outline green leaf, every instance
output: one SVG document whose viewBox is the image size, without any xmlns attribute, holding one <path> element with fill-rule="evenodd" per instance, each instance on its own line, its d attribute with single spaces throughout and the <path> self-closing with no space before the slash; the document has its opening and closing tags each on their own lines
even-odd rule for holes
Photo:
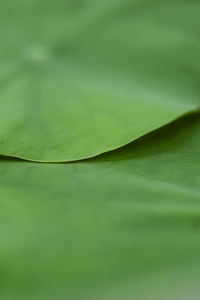
<svg viewBox="0 0 200 300">
<path fill-rule="evenodd" d="M 144 1 L 88 0 L 77 1 L 21 0 L 1 0 L 0 7 L 0 108 L 0 154 L 38 161 L 71 161 L 90 157 L 120 147 L 145 134 L 170 122 L 180 116 L 199 107 L 199 61 L 200 45 L 199 41 L 200 5 L 198 1 Z"/>
<path fill-rule="evenodd" d="M 91 299 L 133 299 L 133 294 L 139 299 L 187 299 L 197 299 L 198 291 L 200 238 L 199 233 L 200 207 L 200 174 L 199 170 L 200 160 L 199 150 L 200 114 L 193 114 L 142 138 L 121 149 L 90 160 L 72 163 L 44 164 L 34 163 L 1 157 L 0 164 L 1 217 L 0 222 L 0 270 L 1 284 L 0 295 L 2 299 L 14 300 L 23 299 Z"/>
<path fill-rule="evenodd" d="M 199 41 L 200 1 L 172 0 L 168 1 L 154 0 L 14 0 L 0 0 L 0 154 L 5 154 L 0 159 L 0 298 L 4 300 L 87 300 L 138 299 L 147 300 L 196 299 L 199 294 L 200 239 L 199 234 L 200 206 L 200 158 L 199 153 L 200 113 L 187 114 L 199 109 L 199 82 L 200 68 L 199 61 L 200 45 Z M 117 148 L 119 149 L 88 160 L 66 163 L 36 163 L 5 157 L 10 156 L 43 162 L 61 162 L 89 158 Z M 173 121 L 186 113 L 184 118 Z"/>
</svg>

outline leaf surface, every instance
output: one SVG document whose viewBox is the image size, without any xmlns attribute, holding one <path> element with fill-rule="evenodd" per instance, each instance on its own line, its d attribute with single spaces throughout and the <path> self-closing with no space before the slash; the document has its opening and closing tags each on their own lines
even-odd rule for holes
<svg viewBox="0 0 200 300">
<path fill-rule="evenodd" d="M 195 300 L 199 292 L 199 255 L 200 247 L 199 228 L 200 206 L 200 159 L 199 152 L 200 114 L 193 114 L 142 138 L 121 149 L 94 159 L 73 163 L 43 164 L 33 163 L 2 157 L 0 161 L 0 189 L 1 193 L 0 208 L 1 215 L 0 222 L 0 265 L 1 287 L 0 294 L 3 299 L 81 299 L 106 300 L 111 299 L 133 299 L 134 294 L 139 299 L 175 299 L 189 298 Z M 126 283 L 125 290 L 120 286 Z"/>
<path fill-rule="evenodd" d="M 38 161 L 70 161 L 88 158 L 124 145 L 188 112 L 199 108 L 199 74 L 200 70 L 199 59 L 200 48 L 199 35 L 200 21 L 199 17 L 200 5 L 198 1 L 143 1 L 89 0 L 81 1 L 59 0 L 55 1 L 39 0 L 1 0 L 0 11 L 0 154 Z"/>
</svg>

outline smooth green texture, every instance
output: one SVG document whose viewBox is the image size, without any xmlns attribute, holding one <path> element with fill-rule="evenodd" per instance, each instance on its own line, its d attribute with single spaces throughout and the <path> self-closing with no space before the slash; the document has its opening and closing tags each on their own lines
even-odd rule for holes
<svg viewBox="0 0 200 300">
<path fill-rule="evenodd" d="M 192 114 L 121 149 L 90 160 L 72 163 L 44 164 L 27 162 L 2 157 L 0 161 L 0 245 L 0 298 L 7 300 L 26 300 L 89 299 L 96 300 L 125 299 L 158 300 L 185 299 L 198 300 L 199 294 L 200 236 L 199 232 L 200 208 L 200 114 Z"/>
<path fill-rule="evenodd" d="M 117 148 L 159 127 L 188 112 L 199 108 L 199 79 L 200 65 L 199 61 L 200 45 L 199 37 L 200 19 L 200 3 L 196 1 L 185 1 L 115 0 L 0 0 L 0 154 L 39 161 L 68 161 L 86 158 Z"/>
<path fill-rule="evenodd" d="M 0 300 L 134 300 L 170 300 L 199 300 L 200 240 L 199 227 L 200 219 L 200 114 L 191 114 L 158 130 L 154 130 L 191 111 L 199 109 L 200 47 L 199 33 L 200 23 L 200 1 L 120 0 L 0 0 L 0 153 L 6 155 L 0 157 Z M 128 145 L 119 149 L 88 160 L 66 163 L 36 163 L 5 157 L 12 156 L 43 162 L 71 161 L 91 157 L 134 141 Z"/>
</svg>

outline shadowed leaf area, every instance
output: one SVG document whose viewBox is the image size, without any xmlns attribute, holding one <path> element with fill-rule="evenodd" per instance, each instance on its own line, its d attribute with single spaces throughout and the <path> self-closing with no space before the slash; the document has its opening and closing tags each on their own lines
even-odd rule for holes
<svg viewBox="0 0 200 300">
<path fill-rule="evenodd" d="M 108 153 L 93 159 L 73 163 L 43 164 L 1 157 L 0 164 L 0 183 L 1 197 L 0 204 L 1 240 L 0 259 L 1 285 L 0 294 L 2 299 L 106 299 L 162 299 L 198 299 L 199 258 L 200 244 L 199 230 L 200 226 L 200 175 L 199 170 L 200 160 L 199 155 L 200 113 L 186 116 L 169 125 L 142 138 L 119 150 Z"/>
</svg>

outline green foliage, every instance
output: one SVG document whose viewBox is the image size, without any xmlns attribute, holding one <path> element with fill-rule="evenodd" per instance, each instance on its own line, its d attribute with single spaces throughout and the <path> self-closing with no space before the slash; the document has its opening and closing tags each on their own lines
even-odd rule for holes
<svg viewBox="0 0 200 300">
<path fill-rule="evenodd" d="M 14 0 L 0 0 L 0 155 L 0 248 L 0 298 L 4 300 L 102 300 L 123 299 L 160 300 L 199 299 L 200 238 L 199 233 L 200 207 L 200 141 L 199 84 L 200 60 L 199 25 L 200 3 L 196 1 L 119 0 Z"/>
<path fill-rule="evenodd" d="M 199 229 L 200 205 L 200 176 L 199 167 L 200 163 L 199 148 L 196 137 L 200 135 L 200 119 L 199 114 L 190 116 L 145 137 L 121 149 L 94 159 L 76 163 L 44 164 L 33 163 L 1 157 L 0 166 L 1 211 L 1 263 L 2 299 L 11 294 L 10 299 L 16 297 L 28 299 L 48 298 L 57 299 L 63 295 L 74 300 L 74 290 L 83 293 L 80 299 L 89 298 L 85 290 L 95 288 L 95 292 L 101 295 L 106 287 L 116 282 L 131 281 L 130 295 L 136 292 L 143 293 L 143 299 L 159 299 L 169 290 L 168 283 L 170 279 L 178 284 L 183 280 L 190 281 L 195 268 L 187 275 L 187 265 L 195 263 L 198 267 L 200 246 Z M 138 292 L 137 280 L 142 281 L 142 286 L 148 286 L 152 279 L 148 277 L 156 276 L 153 283 L 157 285 L 150 294 L 140 286 Z M 179 293 L 182 293 L 182 283 L 177 288 Z M 160 297 L 155 296 L 162 286 Z M 173 281 L 170 287 L 173 291 Z M 182 279 L 183 274 L 188 276 Z M 167 272 L 174 273 L 169 276 Z M 161 278 L 160 284 L 157 277 Z M 161 279 L 165 275 L 167 279 Z M 118 283 L 115 288 L 119 288 Z"/>
<path fill-rule="evenodd" d="M 14 1 L 2 0 L 0 4 L 0 39 L 1 47 L 0 58 L 1 68 L 0 72 L 1 86 L 0 133 L 1 154 L 39 161 L 71 161 L 90 157 L 120 147 L 192 110 L 198 108 L 199 102 L 198 92 L 199 86 L 197 74 L 200 46 L 198 37 L 199 27 L 198 15 L 200 8 L 199 3 L 184 1 L 122 1 L 76 1 L 76 6 L 74 1 L 20 0 Z M 177 15 L 174 10 L 181 8 L 181 13 Z"/>
</svg>

